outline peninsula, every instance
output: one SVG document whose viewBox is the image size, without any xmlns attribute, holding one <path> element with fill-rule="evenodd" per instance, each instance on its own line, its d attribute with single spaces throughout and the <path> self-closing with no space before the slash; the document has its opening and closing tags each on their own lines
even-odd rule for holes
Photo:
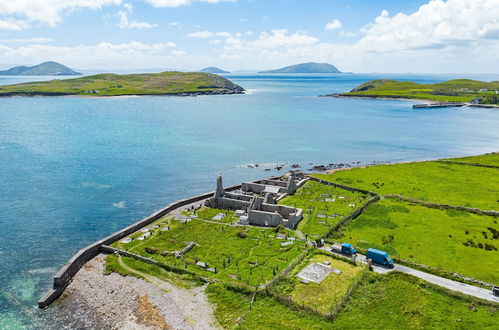
<svg viewBox="0 0 499 330">
<path fill-rule="evenodd" d="M 137 324 L 179 329 L 258 328 L 263 324 L 271 328 L 366 329 L 376 322 L 376 328 L 444 328 L 457 322 L 465 328 L 492 328 L 496 325 L 499 297 L 497 262 L 498 216 L 496 191 L 499 183 L 499 152 L 477 156 L 410 163 L 369 166 L 305 175 L 296 164 L 288 174 L 229 187 L 223 186 L 221 176 L 216 181 L 215 191 L 176 202 L 129 226 L 79 251 L 55 276 L 53 288 L 40 300 L 39 307 L 45 307 L 65 291 L 59 302 L 68 309 L 80 314 L 78 306 L 88 306 L 86 321 L 94 328 L 135 328 Z"/>
<path fill-rule="evenodd" d="M 400 81 L 389 79 L 379 79 L 366 82 L 346 93 L 325 95 L 335 97 L 356 97 L 379 98 L 408 99 L 421 100 L 435 102 L 456 102 L 462 105 L 470 104 L 477 105 L 490 105 L 499 104 L 499 81 L 486 82 L 467 79 L 456 79 L 434 84 L 421 84 L 410 81 Z"/>
<path fill-rule="evenodd" d="M 281 68 L 273 70 L 260 71 L 259 73 L 343 73 L 335 67 L 336 66 L 326 63 L 307 62 L 309 63 L 304 63 L 288 66 Z"/>
<path fill-rule="evenodd" d="M 25 66 L 17 66 L 4 71 L 0 71 L 0 75 L 20 75 L 27 76 L 25 75 L 34 76 L 64 76 L 81 75 L 81 73 L 74 71 L 68 67 L 56 62 L 49 61 L 31 67 Z"/>
<path fill-rule="evenodd" d="M 240 94 L 244 92 L 243 88 L 220 76 L 213 74 L 197 72 L 172 72 L 136 74 L 121 75 L 113 74 L 100 74 L 73 79 L 55 80 L 0 86 L 0 97 L 17 96 L 53 96 L 76 95 L 107 96 L 140 95 L 172 95 L 185 96 L 231 94 Z"/>
</svg>

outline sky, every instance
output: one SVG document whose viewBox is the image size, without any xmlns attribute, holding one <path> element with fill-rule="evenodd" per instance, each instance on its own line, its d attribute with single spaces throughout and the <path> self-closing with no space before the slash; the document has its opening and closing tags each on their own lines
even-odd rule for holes
<svg viewBox="0 0 499 330">
<path fill-rule="evenodd" d="M 4 68 L 14 65 L 31 65 L 50 60 L 59 62 L 75 69 L 104 71 L 162 69 L 198 70 L 208 66 L 217 66 L 227 70 L 264 70 L 310 61 L 332 63 L 344 72 L 423 73 L 499 73 L 499 0 L 349 0 L 52 0 L 0 0 L 0 66 Z"/>
</svg>

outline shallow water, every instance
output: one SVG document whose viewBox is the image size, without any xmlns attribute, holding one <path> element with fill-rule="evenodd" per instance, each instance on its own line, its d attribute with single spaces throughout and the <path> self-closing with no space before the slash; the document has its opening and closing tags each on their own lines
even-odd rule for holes
<svg viewBox="0 0 499 330">
<path fill-rule="evenodd" d="M 499 111 L 491 109 L 453 108 L 424 110 L 411 110 L 412 101 L 318 98 L 317 95 L 346 91 L 367 80 L 385 77 L 423 82 L 437 82 L 457 77 L 441 75 L 354 75 L 292 76 L 227 76 L 250 92 L 244 95 L 189 97 L 122 97 L 110 98 L 66 97 L 0 98 L 0 328 L 53 328 L 79 324 L 68 313 L 56 314 L 57 307 L 41 311 L 36 308 L 37 299 L 52 285 L 52 276 L 76 251 L 173 201 L 214 189 L 216 176 L 221 172 L 227 185 L 278 173 L 240 166 L 249 163 L 302 163 L 306 169 L 309 163 L 324 164 L 335 162 L 405 161 L 476 154 L 499 150 Z M 34 78 L 0 77 L 0 84 L 28 81 Z M 483 80 L 499 80 L 498 76 L 468 76 Z"/>
</svg>

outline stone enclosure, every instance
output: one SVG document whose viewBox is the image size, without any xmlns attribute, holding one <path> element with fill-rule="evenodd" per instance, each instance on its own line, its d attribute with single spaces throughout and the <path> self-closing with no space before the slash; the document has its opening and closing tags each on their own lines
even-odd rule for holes
<svg viewBox="0 0 499 330">
<path fill-rule="evenodd" d="M 275 227 L 281 225 L 287 228 L 294 229 L 298 223 L 303 217 L 303 211 L 302 209 L 276 204 L 278 200 L 289 194 L 293 193 L 307 180 L 293 172 L 286 181 L 274 180 L 263 180 L 257 183 L 249 182 L 242 183 L 241 188 L 241 192 L 226 192 L 223 187 L 221 175 L 217 179 L 217 186 L 213 197 L 207 200 L 205 205 L 214 208 L 237 210 L 242 214 L 237 222 L 241 225 L 247 225 L 268 226 Z"/>
</svg>

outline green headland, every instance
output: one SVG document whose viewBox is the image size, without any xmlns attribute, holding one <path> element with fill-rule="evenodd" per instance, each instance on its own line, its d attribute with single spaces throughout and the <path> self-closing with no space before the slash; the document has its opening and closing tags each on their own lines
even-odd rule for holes
<svg viewBox="0 0 499 330">
<path fill-rule="evenodd" d="M 333 242 L 351 242 L 362 254 L 370 247 L 389 252 L 397 264 L 402 264 L 457 281 L 473 282 L 470 278 L 487 283 L 499 284 L 496 266 L 498 262 L 499 152 L 488 155 L 401 164 L 379 165 L 312 175 L 344 186 L 370 191 L 372 195 L 310 180 L 278 203 L 303 209 L 304 217 L 295 229 L 276 228 L 238 225 L 235 211 L 202 207 L 163 217 L 143 230 L 130 235 L 128 239 L 113 243 L 114 248 L 154 260 L 154 265 L 122 255 L 108 255 L 106 271 L 145 278 L 152 276 L 185 288 L 206 285 L 206 293 L 213 306 L 218 325 L 224 328 L 262 329 L 365 329 L 434 328 L 483 329 L 496 327 L 499 304 L 448 290 L 403 272 L 376 273 L 363 264 L 329 252 Z M 319 283 L 304 281 L 296 276 L 309 265 L 327 265 L 337 270 Z M 381 198 L 363 209 L 359 216 L 344 220 L 368 201 L 375 193 Z M 321 249 L 315 246 L 323 238 L 326 244 Z M 178 255 L 174 253 L 183 249 L 187 252 Z"/>
<path fill-rule="evenodd" d="M 467 79 L 457 79 L 435 84 L 421 84 L 409 81 L 400 81 L 388 79 L 379 79 L 366 82 L 353 89 L 349 92 L 335 95 L 333 96 L 350 97 L 387 98 L 404 99 L 414 99 L 441 102 L 469 102 L 475 99 L 480 101 L 484 104 L 499 104 L 499 81 L 486 82 Z"/>
<path fill-rule="evenodd" d="M 201 95 L 224 94 L 236 94 L 245 92 L 243 88 L 222 77 L 215 74 L 196 72 L 163 72 L 161 73 L 131 74 L 124 75 L 112 74 L 100 74 L 72 79 L 42 81 L 0 86 L 0 96 L 51 96 L 74 95 L 109 96 L 132 95 Z"/>
</svg>

